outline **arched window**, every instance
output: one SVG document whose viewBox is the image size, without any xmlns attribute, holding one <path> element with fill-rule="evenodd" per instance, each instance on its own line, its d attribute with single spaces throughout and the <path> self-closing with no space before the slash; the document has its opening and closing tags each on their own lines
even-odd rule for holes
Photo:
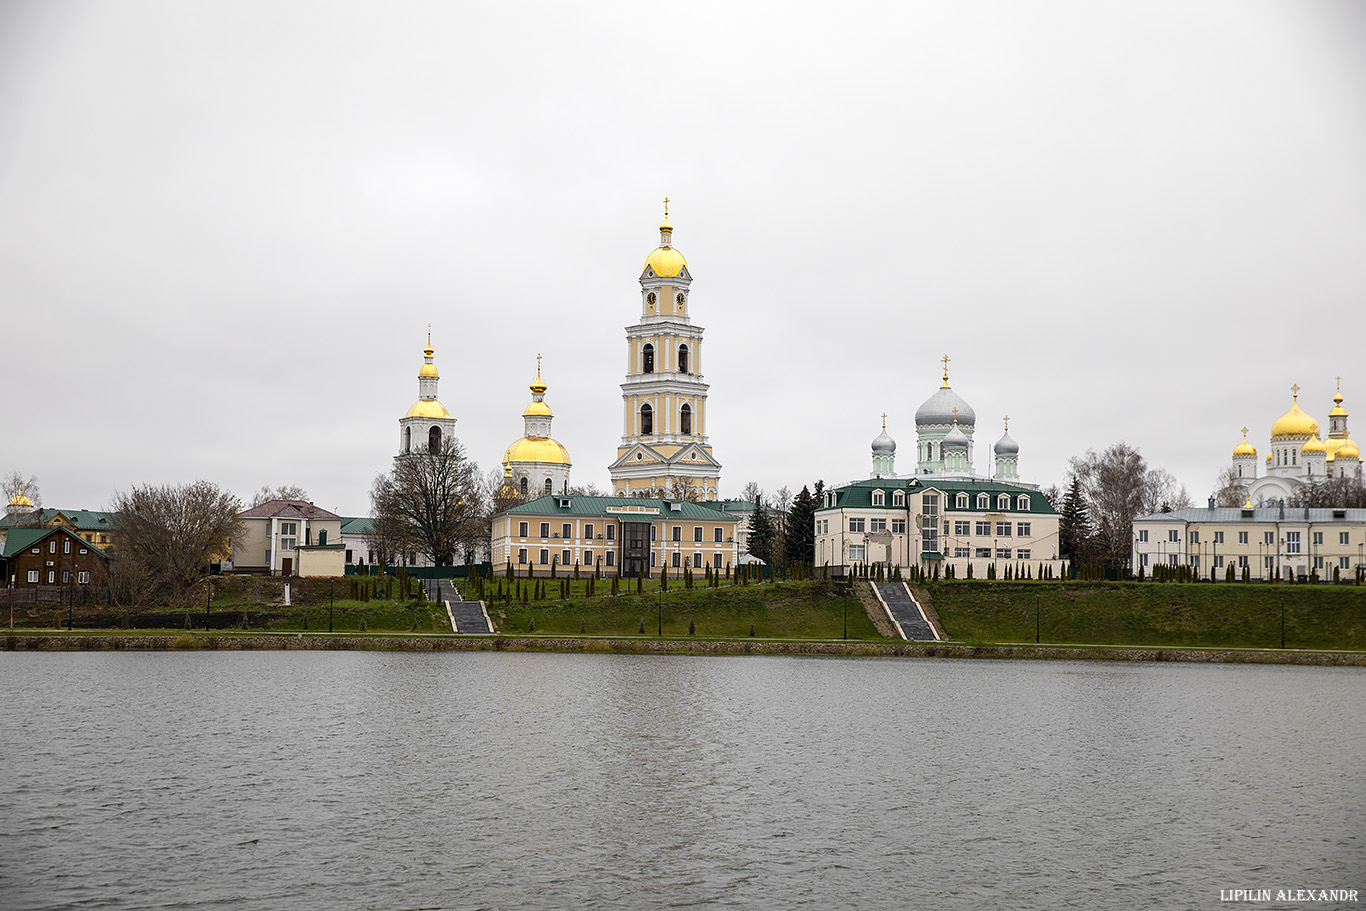
<svg viewBox="0 0 1366 911">
<path fill-rule="evenodd" d="M 986 493 L 978 494 L 976 506 L 978 510 L 986 510 L 990 508 L 990 502 L 989 497 Z"/>
<path fill-rule="evenodd" d="M 404 432 L 404 444 L 403 446 L 404 452 L 411 452 L 411 427 L 405 427 Z"/>
<path fill-rule="evenodd" d="M 642 368 L 642 373 L 649 374 L 654 372 L 654 349 L 653 345 L 647 343 L 642 350 L 643 357 Z"/>
<path fill-rule="evenodd" d="M 885 506 L 885 496 L 883 490 L 875 490 L 872 495 L 872 506 Z"/>
<path fill-rule="evenodd" d="M 686 404 L 681 406 L 680 415 L 680 430 L 682 434 L 688 435 L 692 433 L 692 414 L 690 405 Z"/>
<path fill-rule="evenodd" d="M 549 494 L 553 492 L 553 483 L 551 477 L 546 477 L 544 484 L 544 493 Z"/>
<path fill-rule="evenodd" d="M 678 372 L 687 374 L 689 371 L 689 353 L 687 344 L 681 344 L 678 349 Z"/>
<path fill-rule="evenodd" d="M 957 509 L 969 509 L 969 496 L 965 492 L 961 492 L 957 495 L 955 504 Z"/>
<path fill-rule="evenodd" d="M 1010 497 L 1006 494 L 1000 494 L 997 498 L 997 509 L 1001 511 L 1008 510 L 1010 507 Z"/>
<path fill-rule="evenodd" d="M 652 409 L 649 404 L 643 404 L 640 410 L 640 432 L 644 435 L 649 435 L 653 433 L 653 426 Z"/>
<path fill-rule="evenodd" d="M 520 492 L 523 497 L 527 496 L 528 490 L 528 481 L 524 476 L 520 481 Z"/>
<path fill-rule="evenodd" d="M 1016 498 L 1017 509 L 1023 511 L 1028 511 L 1030 508 L 1030 501 L 1029 496 L 1021 495 Z"/>
<path fill-rule="evenodd" d="M 898 490 L 893 493 L 893 505 L 899 507 L 904 506 L 905 502 L 904 492 Z"/>
<path fill-rule="evenodd" d="M 429 429 L 428 440 L 428 449 L 429 453 L 438 453 L 441 447 L 442 432 L 440 426 L 433 426 Z"/>
</svg>

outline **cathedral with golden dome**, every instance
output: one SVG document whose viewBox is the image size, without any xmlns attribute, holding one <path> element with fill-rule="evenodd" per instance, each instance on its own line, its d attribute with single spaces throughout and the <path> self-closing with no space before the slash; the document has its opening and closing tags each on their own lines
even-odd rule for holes
<svg viewBox="0 0 1366 911">
<path fill-rule="evenodd" d="M 429 329 L 427 343 L 423 351 L 424 361 L 419 370 L 419 397 L 400 420 L 400 437 L 399 456 L 416 451 L 439 452 L 445 440 L 453 440 L 456 420 L 437 398 L 438 372 L 434 362 L 434 352 Z"/>
<path fill-rule="evenodd" d="M 522 499 L 567 491 L 572 463 L 567 449 L 551 436 L 552 410 L 545 400 L 545 393 L 548 387 L 541 378 L 541 357 L 537 356 L 537 376 L 529 387 L 533 398 L 523 411 L 524 435 L 508 446 L 503 456 L 504 484 L 512 487 Z"/>
<path fill-rule="evenodd" d="M 623 432 L 615 460 L 609 466 L 613 492 L 617 496 L 676 496 L 697 500 L 718 500 L 720 467 L 706 435 L 708 386 L 702 378 L 702 328 L 691 322 L 690 288 L 692 277 L 683 254 L 673 246 L 666 199 L 659 246 L 649 254 L 640 277 L 641 320 L 626 329 L 627 356 L 625 381 L 621 384 L 623 403 Z"/>
<path fill-rule="evenodd" d="M 1305 484 L 1333 478 L 1362 479 L 1361 455 L 1357 443 L 1351 439 L 1347 425 L 1348 413 L 1344 407 L 1338 377 L 1338 386 L 1328 418 L 1328 434 L 1321 438 L 1319 422 L 1298 406 L 1299 385 L 1291 386 L 1292 404 L 1272 425 L 1268 450 L 1265 456 L 1263 474 L 1258 474 L 1258 451 L 1247 439 L 1248 428 L 1242 428 L 1243 438 L 1232 451 L 1232 479 L 1248 489 L 1247 502 L 1255 506 L 1272 505 L 1284 500 L 1291 500 Z"/>
</svg>

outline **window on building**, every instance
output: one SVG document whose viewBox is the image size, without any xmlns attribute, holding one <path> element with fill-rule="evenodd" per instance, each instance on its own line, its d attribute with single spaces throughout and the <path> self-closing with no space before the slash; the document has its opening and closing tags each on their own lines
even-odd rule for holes
<svg viewBox="0 0 1366 911">
<path fill-rule="evenodd" d="M 1000 494 L 997 498 L 997 507 L 998 511 L 1004 511 L 1010 509 L 1010 496 L 1007 494 Z"/>
<path fill-rule="evenodd" d="M 672 541 L 677 542 L 681 541 L 681 526 L 672 526 Z"/>
<path fill-rule="evenodd" d="M 1324 569 L 1324 558 L 1321 556 L 1314 556 L 1314 569 L 1320 571 Z M 65 580 L 65 573 L 64 575 L 64 582 Z"/>
<path fill-rule="evenodd" d="M 1297 554 L 1301 552 L 1301 533 L 1297 531 L 1286 533 L 1286 554 Z"/>
<path fill-rule="evenodd" d="M 678 373 L 689 373 L 689 352 L 687 344 L 681 344 L 678 349 Z"/>
<path fill-rule="evenodd" d="M 652 523 L 650 527 L 650 538 L 651 542 L 655 542 L 657 539 L 657 527 Z"/>
<path fill-rule="evenodd" d="M 713 568 L 717 570 L 722 569 L 722 555 L 719 551 L 712 554 Z"/>
<path fill-rule="evenodd" d="M 1223 569 L 1225 564 L 1225 559 L 1223 555 L 1215 555 L 1213 559 L 1214 567 L 1216 569 Z"/>
<path fill-rule="evenodd" d="M 1012 554 L 1011 548 L 997 548 L 996 553 L 996 557 L 999 559 L 1010 559 Z"/>
<path fill-rule="evenodd" d="M 41 551 L 40 547 L 34 547 L 31 549 L 31 553 L 35 554 L 39 554 L 42 552 Z"/>
<path fill-rule="evenodd" d="M 40 581 L 40 570 L 30 570 L 28 573 L 27 579 L 29 583 L 36 584 Z"/>
<path fill-rule="evenodd" d="M 1189 534 L 1189 543 L 1192 545 L 1199 545 L 1199 531 L 1190 531 Z"/>
<path fill-rule="evenodd" d="M 905 497 L 903 492 L 898 490 L 893 492 L 893 505 L 897 507 L 904 507 L 905 503 Z"/>
<path fill-rule="evenodd" d="M 562 528 L 561 537 L 565 539 L 569 539 L 573 537 L 572 528 L 572 523 L 563 523 Z"/>
<path fill-rule="evenodd" d="M 1213 532 L 1213 544 L 1224 544 L 1224 532 L 1220 531 Z"/>
<path fill-rule="evenodd" d="M 990 499 L 988 495 L 984 493 L 978 495 L 976 502 L 976 508 L 979 510 L 986 510 L 990 508 Z"/>
<path fill-rule="evenodd" d="M 876 507 L 880 507 L 885 505 L 885 496 L 883 490 L 875 490 L 872 494 L 872 505 Z"/>
<path fill-rule="evenodd" d="M 1028 511 L 1030 508 L 1030 498 L 1026 495 L 1020 495 L 1016 497 L 1017 509 L 1021 511 Z"/>
<path fill-rule="evenodd" d="M 1274 556 L 1270 555 L 1266 555 L 1263 559 L 1263 562 L 1265 570 L 1270 571 L 1274 565 Z"/>
<path fill-rule="evenodd" d="M 968 509 L 970 501 L 967 492 L 961 492 L 957 494 L 955 504 L 957 509 Z"/>
<path fill-rule="evenodd" d="M 62 584 L 66 585 L 70 583 L 70 571 L 64 570 L 62 572 Z"/>
<path fill-rule="evenodd" d="M 703 541 L 703 526 L 695 526 L 694 528 L 693 541 L 699 543 Z"/>
<path fill-rule="evenodd" d="M 937 522 L 932 525 L 926 525 L 922 530 L 922 552 L 927 553 L 935 553 L 939 552 L 939 533 L 938 524 Z"/>
<path fill-rule="evenodd" d="M 1012 530 L 1012 523 L 1008 522 L 996 522 L 996 535 L 999 537 L 1004 537 L 1011 536 Z"/>
<path fill-rule="evenodd" d="M 1264 544 L 1269 546 L 1275 544 L 1275 535 L 1274 531 L 1264 532 Z"/>
<path fill-rule="evenodd" d="M 1179 530 L 1175 529 L 1168 529 L 1168 539 L 1169 543 L 1179 543 Z"/>
<path fill-rule="evenodd" d="M 584 538 L 592 541 L 594 534 L 594 525 L 591 523 L 585 523 L 584 528 Z"/>
<path fill-rule="evenodd" d="M 410 426 L 404 429 L 404 442 L 403 449 L 405 453 L 411 451 L 411 435 L 412 431 Z"/>
<path fill-rule="evenodd" d="M 544 538 L 550 538 L 550 523 L 546 522 L 542 522 L 540 525 L 540 532 L 539 537 Z"/>
<path fill-rule="evenodd" d="M 681 565 L 681 554 L 676 551 L 671 554 L 672 566 L 675 568 L 679 568 Z"/>
<path fill-rule="evenodd" d="M 590 568 L 594 565 L 594 555 L 592 549 L 586 549 L 583 551 L 582 562 L 585 567 Z"/>
<path fill-rule="evenodd" d="M 526 564 L 528 556 L 528 552 L 526 548 L 518 548 L 518 564 L 522 565 Z"/>
<path fill-rule="evenodd" d="M 1238 543 L 1241 545 L 1247 545 L 1249 542 L 1249 533 L 1245 531 L 1240 531 L 1238 534 Z"/>
<path fill-rule="evenodd" d="M 429 453 L 434 454 L 439 452 L 441 448 L 442 432 L 440 426 L 433 426 L 429 428 L 428 443 L 428 449 Z"/>
<path fill-rule="evenodd" d="M 680 433 L 684 435 L 690 435 L 692 432 L 692 412 L 689 404 L 683 404 L 680 410 Z"/>
<path fill-rule="evenodd" d="M 930 516 L 938 516 L 939 512 L 939 497 L 935 494 L 925 494 L 922 498 L 922 510 L 925 515 Z"/>
<path fill-rule="evenodd" d="M 545 548 L 541 548 L 539 553 L 541 565 L 548 565 L 550 562 L 549 550 Z"/>
<path fill-rule="evenodd" d="M 1339 558 L 1338 566 L 1340 570 L 1348 570 L 1351 568 L 1350 563 L 1350 557 L 1344 556 Z"/>
<path fill-rule="evenodd" d="M 989 559 L 991 558 L 991 547 L 979 547 L 975 549 L 975 557 Z"/>
<path fill-rule="evenodd" d="M 54 555 L 57 551 L 57 542 L 55 538 L 49 541 L 49 553 Z"/>
<path fill-rule="evenodd" d="M 1144 543 L 1148 542 L 1148 529 L 1138 531 L 1138 540 Z"/>
<path fill-rule="evenodd" d="M 605 554 L 605 565 L 609 567 L 614 566 L 614 551 L 608 550 Z"/>
<path fill-rule="evenodd" d="M 722 543 L 724 532 L 723 527 L 717 526 L 713 528 L 713 537 L 714 543 Z"/>
<path fill-rule="evenodd" d="M 528 527 L 528 522 L 523 521 L 519 523 L 518 529 L 518 536 L 523 538 L 527 537 L 529 528 Z"/>
<path fill-rule="evenodd" d="M 891 532 L 895 534 L 905 534 L 906 528 L 906 519 L 893 519 L 891 522 Z"/>
<path fill-rule="evenodd" d="M 609 524 L 606 527 L 606 540 L 614 540 L 615 532 L 615 526 Z"/>
<path fill-rule="evenodd" d="M 55 584 L 55 571 L 49 570 L 47 576 L 47 582 L 50 584 Z"/>
<path fill-rule="evenodd" d="M 553 482 L 552 478 L 548 477 L 544 479 L 543 489 L 545 494 L 551 494 L 553 491 Z"/>
<path fill-rule="evenodd" d="M 77 574 L 77 584 L 89 584 L 90 578 L 90 573 L 87 571 L 79 571 Z"/>
<path fill-rule="evenodd" d="M 561 551 L 560 560 L 560 565 L 567 567 L 573 563 L 571 550 L 565 549 Z"/>
<path fill-rule="evenodd" d="M 650 563 L 651 567 L 656 567 L 656 560 L 657 554 L 652 551 L 651 556 Z"/>
<path fill-rule="evenodd" d="M 1031 537 L 1032 523 L 1026 522 L 1017 523 L 1017 535 L 1021 537 Z"/>
<path fill-rule="evenodd" d="M 849 562 L 862 562 L 866 560 L 866 549 L 864 545 L 860 544 L 851 544 L 849 547 Z"/>
<path fill-rule="evenodd" d="M 977 521 L 975 524 L 975 532 L 977 536 L 988 537 L 991 535 L 991 523 L 988 521 Z"/>
<path fill-rule="evenodd" d="M 1168 560 L 1168 565 L 1172 567 L 1178 566 L 1178 555 L 1174 554 L 1170 554 Z"/>
<path fill-rule="evenodd" d="M 869 528 L 870 532 L 885 532 L 887 523 L 885 519 L 879 518 L 870 519 Z"/>
<path fill-rule="evenodd" d="M 649 435 L 653 433 L 653 424 L 652 409 L 649 404 L 643 404 L 640 410 L 640 431 L 642 435 Z"/>
<path fill-rule="evenodd" d="M 1240 555 L 1237 559 L 1237 563 L 1239 568 L 1244 568 L 1249 566 L 1249 560 L 1248 556 L 1244 555 Z"/>
<path fill-rule="evenodd" d="M 860 533 L 865 531 L 865 519 L 851 517 L 849 520 L 849 532 L 858 532 Z"/>
<path fill-rule="evenodd" d="M 654 349 L 653 345 L 646 343 L 642 350 L 642 373 L 649 374 L 654 372 Z"/>
<path fill-rule="evenodd" d="M 281 551 L 290 551 L 295 549 L 297 542 L 297 538 L 287 538 L 281 537 Z"/>
<path fill-rule="evenodd" d="M 693 568 L 702 568 L 702 554 L 699 552 L 694 552 L 693 556 L 692 565 Z"/>
<path fill-rule="evenodd" d="M 65 539 L 63 542 L 63 554 L 71 554 L 71 543 L 70 539 Z M 1321 539 L 1321 534 L 1319 536 Z"/>
<path fill-rule="evenodd" d="M 970 557 L 971 553 L 971 549 L 967 547 L 956 547 L 954 550 L 954 556 L 958 558 L 963 558 Z"/>
<path fill-rule="evenodd" d="M 1313 536 L 1312 543 L 1316 546 L 1321 546 L 1324 542 L 1324 532 L 1312 532 Z"/>
<path fill-rule="evenodd" d="M 1339 541 L 1340 545 L 1349 545 L 1349 532 L 1339 532 Z"/>
</svg>

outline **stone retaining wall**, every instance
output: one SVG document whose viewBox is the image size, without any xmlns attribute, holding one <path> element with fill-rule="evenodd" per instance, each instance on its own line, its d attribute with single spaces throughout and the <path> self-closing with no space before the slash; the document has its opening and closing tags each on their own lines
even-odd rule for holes
<svg viewBox="0 0 1366 911">
<path fill-rule="evenodd" d="M 723 640 L 510 636 L 317 636 L 290 634 L 272 635 L 105 635 L 11 634 L 3 636 L 4 651 L 213 650 L 365 650 L 444 651 L 486 650 L 653 654 L 734 655 L 789 655 L 1006 659 L 1165 661 L 1205 663 L 1244 663 L 1366 667 L 1366 653 L 1222 649 L 1146 649 L 1142 648 L 1015 645 L 954 645 L 945 643 L 824 641 L 800 642 L 755 639 Z"/>
</svg>

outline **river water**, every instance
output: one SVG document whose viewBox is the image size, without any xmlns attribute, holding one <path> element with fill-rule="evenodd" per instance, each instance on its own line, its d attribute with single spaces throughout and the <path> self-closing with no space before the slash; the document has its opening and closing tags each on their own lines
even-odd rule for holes
<svg viewBox="0 0 1366 911">
<path fill-rule="evenodd" d="M 313 909 L 629 908 L 1200 908 L 1220 906 L 1221 889 L 1358 889 L 1366 907 L 1366 673 L 1356 669 L 1123 663 L 465 653 L 194 652 L 186 653 L 0 653 L 0 769 L 0 908 Z M 1257 908 L 1334 908 L 1335 903 L 1271 900 Z"/>
</svg>

